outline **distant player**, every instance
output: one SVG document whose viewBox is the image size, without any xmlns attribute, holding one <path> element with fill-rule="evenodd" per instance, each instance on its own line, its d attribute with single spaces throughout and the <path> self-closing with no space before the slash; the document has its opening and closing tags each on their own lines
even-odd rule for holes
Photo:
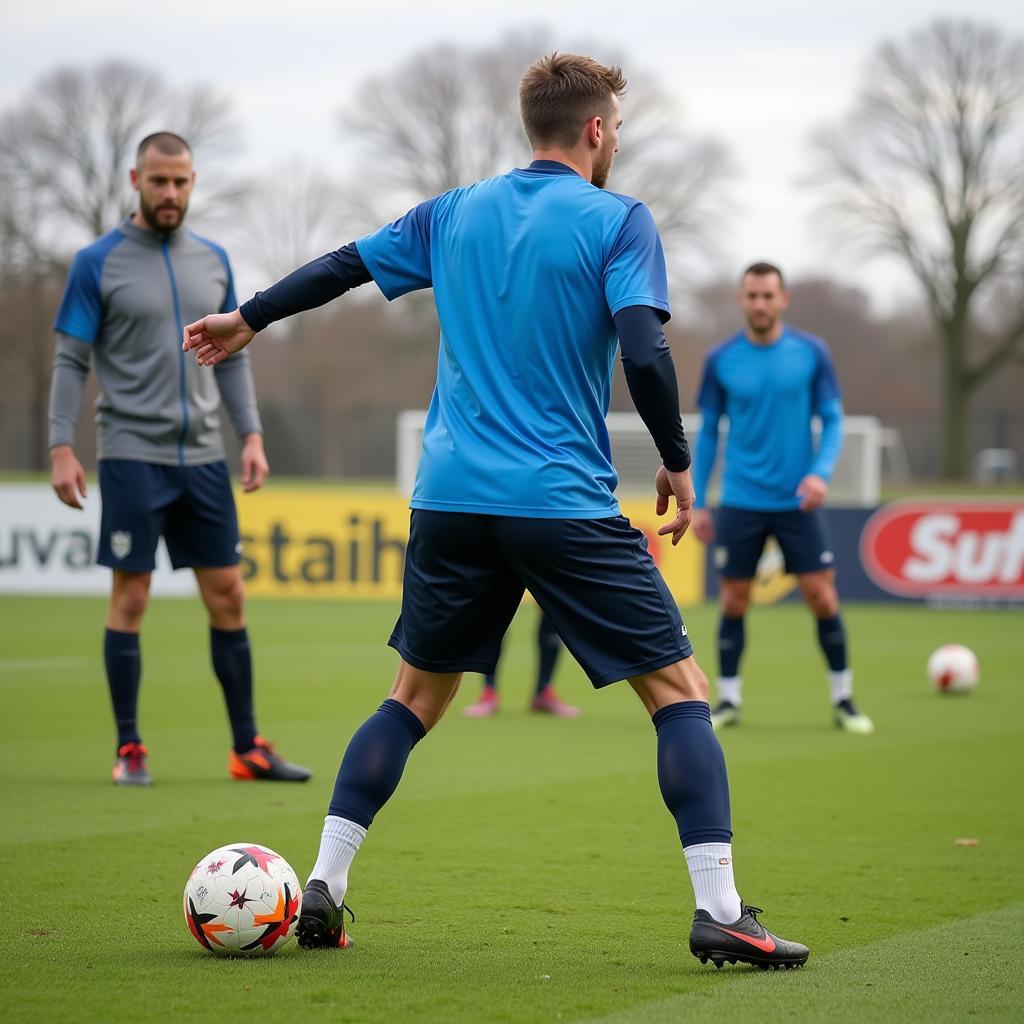
<svg viewBox="0 0 1024 1024">
<path fill-rule="evenodd" d="M 550 714 L 556 717 L 575 718 L 580 714 L 579 708 L 570 705 L 561 700 L 552 683 L 556 665 L 563 645 L 557 632 L 549 620 L 542 613 L 539 617 L 536 636 L 537 654 L 537 669 L 534 692 L 529 709 L 535 712 Z M 497 686 L 497 670 L 485 676 L 483 690 L 479 699 L 463 709 L 464 716 L 476 718 L 488 717 L 498 713 L 500 705 Z"/>
<path fill-rule="evenodd" d="M 720 575 L 720 599 L 718 704 L 711 717 L 716 728 L 739 723 L 742 698 L 739 666 L 745 643 L 744 617 L 749 606 L 752 580 L 767 538 L 775 537 L 782 551 L 787 572 L 796 574 L 801 592 L 816 620 L 817 636 L 826 660 L 835 724 L 849 732 L 863 734 L 872 732 L 874 723 L 854 706 L 845 632 L 834 580 L 833 559 L 821 510 L 842 444 L 843 408 L 830 354 L 822 340 L 786 325 L 781 318 L 789 302 L 780 269 L 768 263 L 755 263 L 744 272 L 738 298 L 748 327 L 711 350 L 706 359 L 697 402 L 703 415 L 694 475 L 697 502 L 693 517 L 694 532 L 704 544 L 714 544 L 713 561 Z M 707 507 L 708 486 L 717 453 L 719 422 L 723 415 L 729 418 L 720 507 L 714 519 Z M 813 418 L 821 420 L 821 437 L 816 449 L 811 432 Z"/>
<path fill-rule="evenodd" d="M 311 772 L 282 760 L 258 734 L 253 712 L 251 656 L 245 622 L 238 525 L 219 424 L 218 407 L 223 401 L 242 443 L 242 482 L 246 492 L 260 488 L 268 473 L 248 356 L 225 361 L 213 375 L 199 371 L 180 351 L 181 325 L 211 306 L 232 310 L 237 303 L 226 251 L 182 228 L 195 178 L 189 144 L 177 135 L 163 131 L 142 139 L 131 176 L 140 207 L 119 226 L 75 255 L 55 325 L 58 334 L 50 399 L 50 446 L 53 488 L 64 503 L 78 509 L 85 494 L 85 474 L 72 446 L 91 360 L 99 380 L 99 478 L 102 506 L 98 562 L 112 569 L 112 586 L 104 642 L 104 657 L 118 737 L 113 779 L 120 785 L 149 785 L 152 781 L 136 720 L 141 671 L 139 633 L 147 605 L 157 543 L 163 535 L 174 567 L 192 567 L 208 614 L 211 660 L 226 701 L 233 737 L 228 769 L 235 778 L 303 781 Z"/>
<path fill-rule="evenodd" d="M 343 758 L 315 866 L 304 892 L 297 935 L 303 947 L 348 945 L 343 918 L 350 865 L 370 825 L 399 783 L 411 750 L 441 718 L 465 672 L 493 672 L 503 636 L 527 587 L 596 688 L 627 678 L 656 726 L 660 790 L 678 826 L 698 906 L 689 941 L 693 953 L 706 961 L 742 960 L 764 966 L 795 966 L 807 959 L 807 947 L 770 936 L 741 902 L 733 881 L 729 796 L 724 757 L 711 726 L 706 679 L 696 663 L 681 617 L 640 533 L 621 515 L 612 491 L 617 483 L 605 422 L 618 334 L 628 386 L 664 462 L 656 477 L 658 514 L 675 502 L 675 518 L 658 532 L 678 543 L 689 524 L 693 495 L 673 364 L 661 327 L 669 316 L 664 255 L 652 217 L 643 203 L 603 190 L 617 149 L 623 75 L 584 56 L 555 54 L 533 63 L 520 83 L 520 111 L 535 154 L 530 166 L 429 199 L 392 224 L 302 268 L 231 313 L 207 316 L 185 329 L 185 347 L 207 366 L 243 348 L 265 325 L 373 280 L 388 299 L 432 286 L 441 326 L 438 376 L 424 431 L 422 456 L 413 495 L 401 614 L 389 642 L 402 656 L 391 696 L 355 733 Z"/>
</svg>

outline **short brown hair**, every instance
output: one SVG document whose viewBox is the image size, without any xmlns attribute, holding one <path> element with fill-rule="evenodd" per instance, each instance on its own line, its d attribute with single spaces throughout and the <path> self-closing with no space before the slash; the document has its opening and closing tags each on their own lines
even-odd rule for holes
<svg viewBox="0 0 1024 1024">
<path fill-rule="evenodd" d="M 606 67 L 586 55 L 554 53 L 532 62 L 520 81 L 519 96 L 521 116 L 526 133 L 532 145 L 552 144 L 570 147 L 576 144 L 583 125 L 594 116 L 608 117 L 611 96 L 620 96 L 626 91 L 626 81 L 619 66 Z"/>
<path fill-rule="evenodd" d="M 778 276 L 781 288 L 785 291 L 785 281 L 782 271 L 776 265 L 762 261 L 753 264 L 746 268 L 741 276 L 741 280 L 747 276 L 751 275 L 760 277 L 774 274 Z"/>
<path fill-rule="evenodd" d="M 156 148 L 158 152 L 166 156 L 176 156 L 186 153 L 191 154 L 191 148 L 187 141 L 178 134 L 168 131 L 159 131 L 143 138 L 138 147 L 136 157 L 137 166 L 141 166 L 143 156 L 149 148 Z"/>
</svg>

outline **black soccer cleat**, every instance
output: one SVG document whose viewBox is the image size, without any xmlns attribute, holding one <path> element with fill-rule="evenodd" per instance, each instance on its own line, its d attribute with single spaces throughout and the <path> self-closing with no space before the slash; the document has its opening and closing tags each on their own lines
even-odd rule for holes
<svg viewBox="0 0 1024 1024">
<path fill-rule="evenodd" d="M 724 963 L 746 963 L 764 970 L 787 969 L 803 966 L 809 955 L 809 949 L 802 944 L 783 939 L 767 931 L 756 918 L 762 910 L 741 904 L 741 915 L 736 921 L 726 924 L 716 921 L 706 911 L 697 910 L 694 917 L 689 943 L 691 952 L 704 964 L 710 961 L 720 970 Z"/>
<path fill-rule="evenodd" d="M 345 931 L 344 916 L 347 912 L 354 923 L 356 917 L 344 901 L 340 908 L 334 903 L 326 883 L 318 879 L 313 879 L 308 882 L 303 894 L 296 935 L 299 946 L 306 949 L 327 948 L 347 949 L 355 942 Z"/>
<path fill-rule="evenodd" d="M 257 734 L 252 749 L 240 754 L 232 750 L 229 755 L 229 773 L 233 778 L 241 780 L 260 780 L 294 782 L 306 782 L 313 774 L 308 768 L 288 762 L 277 753 L 273 745 Z"/>
</svg>

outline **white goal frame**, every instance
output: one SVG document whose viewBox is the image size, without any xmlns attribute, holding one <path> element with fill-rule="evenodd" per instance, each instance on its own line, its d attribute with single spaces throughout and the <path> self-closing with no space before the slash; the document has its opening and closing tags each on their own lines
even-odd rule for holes
<svg viewBox="0 0 1024 1024">
<path fill-rule="evenodd" d="M 844 416 L 844 444 L 829 488 L 829 504 L 838 506 L 875 507 L 880 501 L 881 468 L 885 431 L 876 416 Z M 649 494 L 660 459 L 644 424 L 636 413 L 612 412 L 606 417 L 616 469 L 619 475 L 618 495 Z M 422 437 L 426 414 L 425 410 L 404 410 L 397 417 L 396 483 L 401 495 L 411 494 L 422 446 Z M 718 457 L 711 484 L 712 502 L 717 494 L 723 453 L 728 432 L 728 420 L 723 416 L 720 427 Z M 696 446 L 700 424 L 699 413 L 682 416 L 686 433 L 692 448 Z M 820 424 L 814 423 L 815 438 L 820 434 Z"/>
</svg>

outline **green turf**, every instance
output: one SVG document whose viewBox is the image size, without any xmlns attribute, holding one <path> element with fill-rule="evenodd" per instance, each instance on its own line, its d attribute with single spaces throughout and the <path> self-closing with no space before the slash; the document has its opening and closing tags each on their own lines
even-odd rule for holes
<svg viewBox="0 0 1024 1024">
<path fill-rule="evenodd" d="M 156 601 L 145 626 L 142 720 L 157 784 L 151 791 L 122 791 L 109 784 L 112 743 L 100 654 L 101 600 L 0 599 L 0 806 L 4 934 L 0 987 L 4 1020 L 481 1022 L 721 1020 L 729 1011 L 765 1020 L 1018 1020 L 1023 997 L 1024 898 L 1019 879 L 1024 832 L 1021 798 L 1024 727 L 1020 614 L 852 606 L 847 610 L 861 702 L 879 724 L 872 738 L 844 736 L 831 728 L 812 625 L 796 606 L 759 609 L 749 619 L 745 723 L 723 737 L 732 776 L 738 879 L 745 898 L 765 908 L 768 925 L 813 947 L 806 969 L 779 975 L 700 966 L 685 950 L 692 899 L 672 823 L 654 781 L 654 730 L 625 686 L 593 694 L 573 664 L 560 666 L 559 686 L 586 714 L 576 722 L 527 716 L 534 611 L 525 608 L 507 645 L 504 712 L 495 720 L 471 721 L 454 712 L 415 752 L 402 788 L 375 824 L 352 873 L 356 949 L 346 953 L 303 953 L 293 944 L 268 962 L 218 961 L 196 946 L 181 920 L 180 891 L 194 861 L 220 844 L 248 839 L 272 846 L 306 877 L 341 749 L 351 732 L 386 691 L 395 660 L 382 643 L 396 609 L 386 604 L 253 601 L 250 610 L 262 727 L 288 755 L 315 768 L 314 783 L 295 788 L 233 783 L 226 778 L 226 730 L 207 662 L 202 614 L 196 601 Z M 985 673 L 980 691 L 965 698 L 934 696 L 922 678 L 927 652 L 948 640 L 975 648 Z M 687 614 L 699 653 L 711 665 L 714 611 L 702 607 Z M 455 711 L 476 691 L 471 679 Z"/>
</svg>

